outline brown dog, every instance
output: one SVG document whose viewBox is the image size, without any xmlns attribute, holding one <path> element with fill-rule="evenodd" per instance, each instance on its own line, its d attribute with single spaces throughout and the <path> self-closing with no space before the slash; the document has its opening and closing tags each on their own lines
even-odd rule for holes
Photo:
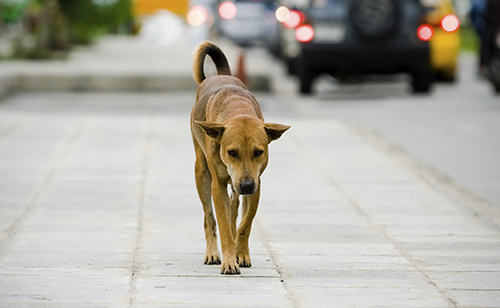
<svg viewBox="0 0 500 308">
<path fill-rule="evenodd" d="M 278 124 L 265 123 L 259 104 L 254 96 L 250 93 L 239 79 L 231 76 L 231 72 L 226 58 L 222 51 L 213 43 L 206 41 L 198 46 L 194 53 L 193 73 L 195 81 L 199 84 L 196 101 L 191 114 L 191 129 L 196 156 L 195 175 L 197 189 L 205 214 L 204 224 L 206 243 L 205 264 L 221 264 L 217 246 L 216 223 L 212 208 L 212 196 L 218 222 L 223 256 L 221 269 L 221 274 L 240 274 L 239 267 L 251 267 L 248 243 L 252 223 L 257 210 L 260 194 L 260 176 L 268 164 L 268 143 L 277 139 L 290 127 Z M 203 66 L 206 55 L 210 56 L 215 63 L 218 75 L 205 77 Z M 236 224 L 240 195 L 242 195 L 242 220 L 237 230 Z M 228 194 L 228 184 L 232 187 L 231 198 Z"/>
</svg>

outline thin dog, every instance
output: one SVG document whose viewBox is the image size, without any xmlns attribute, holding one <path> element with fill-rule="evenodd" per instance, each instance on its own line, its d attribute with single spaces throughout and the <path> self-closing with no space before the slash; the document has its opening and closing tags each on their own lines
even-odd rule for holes
<svg viewBox="0 0 500 308">
<path fill-rule="evenodd" d="M 262 113 L 259 103 L 238 78 L 231 76 L 231 72 L 227 59 L 219 47 L 206 40 L 195 49 L 193 67 L 193 77 L 199 85 L 195 103 L 191 115 L 191 130 L 196 155 L 195 170 L 196 187 L 204 210 L 204 223 L 206 246 L 205 264 L 221 264 L 217 243 L 216 222 L 212 207 L 212 197 L 221 239 L 222 257 L 221 274 L 240 274 L 240 267 L 251 267 L 251 262 L 248 244 L 252 223 L 257 211 L 260 195 L 261 184 L 260 177 L 268 163 L 268 143 L 277 139 L 291 126 L 264 122 Z M 211 57 L 217 69 L 217 75 L 206 77 L 203 68 L 206 55 Z M 236 227 L 240 195 L 242 195 L 242 219 L 240 225 Z M 227 185 L 231 186 L 232 192 L 230 197 Z"/>
</svg>

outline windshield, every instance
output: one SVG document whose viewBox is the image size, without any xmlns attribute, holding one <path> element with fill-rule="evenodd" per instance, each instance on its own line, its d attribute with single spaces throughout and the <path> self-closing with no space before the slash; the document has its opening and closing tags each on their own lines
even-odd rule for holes
<svg viewBox="0 0 500 308">
<path fill-rule="evenodd" d="M 332 7 L 336 5 L 341 1 L 339 0 L 312 0 L 311 5 L 312 8 L 323 8 Z"/>
</svg>

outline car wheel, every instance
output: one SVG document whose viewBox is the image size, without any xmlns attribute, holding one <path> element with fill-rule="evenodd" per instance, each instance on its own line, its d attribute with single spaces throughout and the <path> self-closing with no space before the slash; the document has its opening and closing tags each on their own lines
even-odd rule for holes
<svg viewBox="0 0 500 308">
<path fill-rule="evenodd" d="M 491 62 L 488 66 L 487 74 L 488 78 L 490 81 L 494 86 L 495 91 L 497 94 L 500 93 L 500 55 L 496 54 Z"/>
<path fill-rule="evenodd" d="M 301 75 L 300 78 L 300 93 L 303 94 L 312 94 L 312 90 L 313 78 L 309 76 L 305 76 Z"/>
<path fill-rule="evenodd" d="M 428 93 L 430 90 L 431 86 L 433 82 L 432 74 L 427 72 L 421 72 L 417 73 L 412 74 L 412 82 L 411 84 L 413 93 Z"/>
<path fill-rule="evenodd" d="M 286 63 L 287 71 L 289 75 L 297 75 L 298 67 L 297 69 L 298 64 L 296 60 L 290 59 L 286 61 Z"/>
<path fill-rule="evenodd" d="M 395 34 L 398 30 L 401 17 L 401 5 L 399 0 L 352 0 L 349 9 L 349 20 L 355 34 L 359 37 L 370 40 L 375 40 L 389 37 Z"/>
<path fill-rule="evenodd" d="M 312 87 L 315 76 L 308 70 L 306 69 L 300 68 L 300 70 L 298 73 L 299 80 L 300 84 L 300 89 L 299 89 L 301 94 L 312 94 Z"/>
<path fill-rule="evenodd" d="M 446 83 L 455 83 L 456 81 L 456 74 L 453 72 L 437 72 L 435 78 L 436 76 L 436 81 Z"/>
</svg>

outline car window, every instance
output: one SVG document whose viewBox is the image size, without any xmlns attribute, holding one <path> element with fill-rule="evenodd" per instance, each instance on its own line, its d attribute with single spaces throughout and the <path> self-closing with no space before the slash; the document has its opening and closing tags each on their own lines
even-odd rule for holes
<svg viewBox="0 0 500 308">
<path fill-rule="evenodd" d="M 421 2 L 424 6 L 435 7 L 433 6 L 438 6 L 440 1 L 441 0 L 421 0 Z"/>
<path fill-rule="evenodd" d="M 340 0 L 314 0 L 311 2 L 311 6 L 314 8 L 327 8 L 333 6 L 334 6 L 340 2 Z"/>
<path fill-rule="evenodd" d="M 310 11 L 311 15 L 315 18 L 324 19 L 341 19 L 346 16 L 346 12 L 347 4 L 345 0 L 312 0 L 310 3 Z"/>
<path fill-rule="evenodd" d="M 244 2 L 248 2 L 261 3 L 267 5 L 271 4 L 271 1 L 269 0 L 236 0 L 233 2 L 239 3 Z"/>
</svg>

